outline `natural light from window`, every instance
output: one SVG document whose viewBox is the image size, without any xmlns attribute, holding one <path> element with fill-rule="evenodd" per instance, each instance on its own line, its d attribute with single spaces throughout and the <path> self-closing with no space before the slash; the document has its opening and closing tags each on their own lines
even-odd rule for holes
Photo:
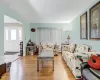
<svg viewBox="0 0 100 80">
<path fill-rule="evenodd" d="M 16 29 L 11 29 L 11 40 L 16 40 Z"/>
<path fill-rule="evenodd" d="M 19 30 L 19 40 L 22 40 L 22 37 L 21 30 Z"/>
<path fill-rule="evenodd" d="M 8 40 L 8 29 L 6 29 L 6 40 Z"/>
</svg>

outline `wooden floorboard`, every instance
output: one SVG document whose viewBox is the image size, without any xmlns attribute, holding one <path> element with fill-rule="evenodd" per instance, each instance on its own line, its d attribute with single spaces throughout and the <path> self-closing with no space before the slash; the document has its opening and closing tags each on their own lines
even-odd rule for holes
<svg viewBox="0 0 100 80">
<path fill-rule="evenodd" d="M 22 57 L 14 62 L 12 64 L 11 69 L 9 74 L 9 72 L 3 75 L 2 79 L 0 80 L 75 80 L 75 79 L 71 72 L 63 60 L 61 56 L 61 54 L 58 55 L 60 56 L 55 56 L 54 67 L 54 71 L 52 71 L 52 63 L 50 61 L 46 61 L 44 62 L 44 66 L 42 66 L 44 67 L 40 66 L 40 70 L 41 71 L 37 72 L 37 63 L 36 59 L 37 61 L 37 57 L 36 55 L 34 56 L 28 56 Z"/>
</svg>

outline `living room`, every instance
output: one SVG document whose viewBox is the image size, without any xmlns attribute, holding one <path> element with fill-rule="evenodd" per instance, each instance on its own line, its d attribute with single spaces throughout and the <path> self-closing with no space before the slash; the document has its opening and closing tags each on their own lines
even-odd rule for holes
<svg viewBox="0 0 100 80">
<path fill-rule="evenodd" d="M 5 1 L 0 1 L 0 11 L 1 9 L 0 16 L 0 27 L 0 33 L 1 31 L 0 37 L 2 37 L 0 41 L 0 46 L 1 50 L 0 57 L 0 65 L 1 65 L 7 62 L 4 61 L 4 15 L 6 15 L 16 20 L 22 24 L 23 26 L 23 56 L 18 57 L 18 59 L 9 65 L 9 69 L 6 73 L 1 76 L 1 72 L 0 74 L 1 80 L 100 80 L 100 69 L 96 69 L 98 68 L 93 66 L 93 71 L 95 68 L 97 72 L 94 76 L 91 72 L 88 72 L 90 76 L 85 76 L 87 75 L 85 71 L 88 68 L 84 69 L 80 69 L 84 66 L 80 65 L 86 61 L 89 66 L 93 63 L 89 64 L 88 62 L 92 55 L 100 56 L 100 51 L 99 47 L 100 43 L 100 27 L 99 29 L 100 23 L 100 0 L 83 0 L 85 1 L 79 0 L 75 1 L 69 0 L 54 0 L 56 1 L 50 0 L 42 0 L 44 1 L 36 0 L 7 0 L 3 0 Z M 49 52 L 55 54 L 50 59 L 52 60 L 53 66 L 52 65 L 50 61 L 45 61 L 44 58 L 41 61 L 42 66 L 39 66 L 39 71 L 37 71 L 38 65 L 38 60 L 42 59 L 41 58 L 40 53 L 42 54 L 42 52 L 46 56 L 52 56 L 51 54 L 49 55 L 45 54 L 44 50 L 45 51 L 49 53 L 47 49 L 47 48 L 53 51 L 54 52 Z M 38 52 L 34 54 L 34 49 L 30 50 L 28 45 L 31 45 L 30 41 L 31 39 L 32 45 L 34 43 L 37 47 Z M 29 49 L 29 54 L 27 56 L 28 49 Z M 93 16 L 93 10 L 95 14 Z M 2 69 L 6 69 L 4 67 L 4 65 Z M 52 72 L 52 66 L 54 70 Z M 79 61 L 82 60 L 82 62 Z"/>
</svg>

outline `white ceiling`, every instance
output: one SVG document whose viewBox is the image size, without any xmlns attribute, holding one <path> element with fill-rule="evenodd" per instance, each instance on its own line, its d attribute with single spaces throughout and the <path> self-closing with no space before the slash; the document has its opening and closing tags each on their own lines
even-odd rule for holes
<svg viewBox="0 0 100 80">
<path fill-rule="evenodd" d="M 22 16 L 22 18 L 29 22 L 36 23 L 67 23 L 71 22 L 74 18 L 82 12 L 94 1 L 96 0 L 4 0 L 4 1 L 8 6 L 10 8 L 14 10 L 20 15 Z"/>
</svg>

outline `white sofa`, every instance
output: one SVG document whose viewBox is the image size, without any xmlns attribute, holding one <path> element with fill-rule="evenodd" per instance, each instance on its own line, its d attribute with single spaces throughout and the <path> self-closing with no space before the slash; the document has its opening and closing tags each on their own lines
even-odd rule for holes
<svg viewBox="0 0 100 80">
<path fill-rule="evenodd" d="M 54 55 L 58 55 L 58 53 L 59 45 L 57 45 L 53 43 L 44 43 L 40 44 L 39 48 L 39 52 L 41 52 L 43 50 L 53 50 L 54 51 Z"/>
<path fill-rule="evenodd" d="M 80 45 L 76 46 L 76 44 L 69 44 L 71 45 L 66 45 L 62 46 L 62 56 L 68 66 L 77 80 L 81 79 L 81 72 L 80 68 L 81 70 L 80 65 L 82 62 L 87 62 L 89 57 L 91 56 L 89 55 L 96 54 L 94 52 L 90 52 L 88 51 L 92 48 L 90 46 L 86 45 Z"/>
</svg>

